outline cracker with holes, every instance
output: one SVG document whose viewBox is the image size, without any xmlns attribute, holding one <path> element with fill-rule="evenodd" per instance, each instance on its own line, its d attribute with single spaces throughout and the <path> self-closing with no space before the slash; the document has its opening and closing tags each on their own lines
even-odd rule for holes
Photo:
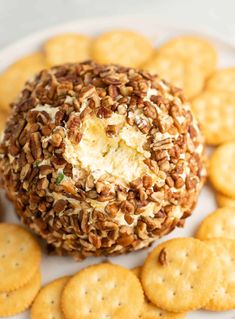
<svg viewBox="0 0 235 319">
<path fill-rule="evenodd" d="M 220 146 L 215 150 L 210 159 L 209 172 L 209 176 L 212 186 L 219 192 L 227 196 L 235 199 L 235 160 L 234 162 L 235 154 L 235 142 L 231 142 Z"/>
<path fill-rule="evenodd" d="M 30 79 L 34 75 L 38 72 L 45 68 L 46 68 L 46 63 L 43 54 L 39 52 L 35 52 L 20 59 L 9 67 L 9 68 L 0 75 L 0 110 L 9 111 L 9 104 L 13 102 L 17 97 L 24 85 L 26 81 Z"/>
<path fill-rule="evenodd" d="M 235 208 L 235 198 L 231 198 L 218 192 L 216 194 L 216 200 L 219 207 L 230 207 Z"/>
<path fill-rule="evenodd" d="M 210 248 L 204 243 L 197 239 L 191 238 L 177 238 L 165 242 L 156 247 L 147 258 L 144 264 L 141 274 L 141 279 L 144 291 L 148 299 L 159 308 L 174 312 L 184 312 L 201 308 L 207 303 L 218 285 L 220 278 L 218 270 L 219 266 L 216 256 Z"/>
<path fill-rule="evenodd" d="M 204 242 L 214 250 L 218 257 L 219 261 L 221 267 L 222 279 L 219 286 L 216 290 L 209 302 L 205 305 L 204 309 L 215 311 L 221 311 L 233 309 L 235 308 L 235 240 L 218 238 L 216 239 L 209 239 Z"/>
<path fill-rule="evenodd" d="M 38 292 L 40 288 L 41 282 L 41 275 L 39 271 L 36 272 L 36 273 L 30 281 L 22 287 L 17 290 L 16 290 L 9 292 L 0 292 L 0 316 L 12 316 L 20 313 L 24 311 L 29 308 Z"/>
<path fill-rule="evenodd" d="M 235 92 L 235 69 L 234 67 L 232 68 L 226 68 L 219 70 L 212 74 L 212 75 L 208 80 L 207 84 L 206 85 L 206 89 L 212 90 L 219 91 L 229 92 L 234 94 Z"/>
<path fill-rule="evenodd" d="M 27 231 L 23 228 L 19 226 L 14 224 L 10 224 L 2 223 L 0 226 L 0 262 L 1 266 L 0 277 L 0 292 L 5 292 L 12 291 L 19 288 L 23 286 L 31 280 L 36 273 L 39 267 L 41 256 L 41 251 L 39 246 L 37 242 L 33 236 Z"/>
<path fill-rule="evenodd" d="M 166 311 L 161 309 L 157 307 L 153 304 L 145 297 L 144 303 L 142 308 L 141 313 L 139 317 L 141 319 L 181 319 L 185 318 L 185 314 L 183 313 L 175 313 Z M 133 273 L 140 279 L 141 271 L 141 267 L 137 267 L 133 269 L 132 268 Z"/>
<path fill-rule="evenodd" d="M 203 89 L 204 83 L 204 75 L 202 71 L 198 67 L 182 58 L 181 56 L 173 55 L 168 56 L 164 54 L 156 53 L 157 54 L 153 57 L 143 65 L 143 68 L 153 74 L 157 74 L 164 79 L 170 82 L 176 86 L 184 89 L 185 95 L 189 98 L 191 98 L 198 94 Z"/>
<path fill-rule="evenodd" d="M 192 100 L 192 109 L 194 113 L 198 119 L 200 123 L 207 143 L 212 145 L 216 145 L 230 141 L 235 139 L 235 99 L 235 95 L 227 92 L 215 91 L 205 91 Z"/>
<path fill-rule="evenodd" d="M 107 263 L 103 263 L 88 267 L 77 274 L 71 279 L 70 279 L 63 292 L 61 304 L 66 319 L 88 319 L 92 318 L 107 319 L 115 319 L 138 318 L 142 308 L 144 299 L 142 288 L 138 278 L 129 270 L 117 265 Z"/>
<path fill-rule="evenodd" d="M 217 64 L 217 53 L 212 43 L 205 39 L 206 38 L 190 35 L 183 36 L 179 36 L 174 38 L 170 40 L 161 47 L 159 48 L 159 52 L 164 55 L 180 56 L 190 64 L 193 64 L 199 68 L 204 74 L 206 76 L 210 75 L 215 69 Z"/>
<path fill-rule="evenodd" d="M 119 64 L 124 66 L 133 67 L 138 67 L 145 61 L 149 59 L 153 52 L 153 47 L 149 39 L 142 35 L 138 33 L 132 31 L 126 30 L 115 30 L 106 32 L 97 37 L 93 42 L 91 48 L 91 55 L 94 61 L 98 63 L 102 63 L 109 64 L 107 63 Z"/>
<path fill-rule="evenodd" d="M 68 281 L 69 277 L 62 277 L 48 284 L 44 287 L 41 290 L 34 301 L 31 311 L 31 318 L 34 319 L 46 319 L 50 318 L 63 319 L 64 317 L 60 306 L 61 296 L 63 290 Z"/>
<path fill-rule="evenodd" d="M 203 240 L 203 239 L 216 238 L 222 238 L 235 239 L 235 208 L 225 207 L 216 210 L 205 218 L 200 225 L 196 234 L 196 237 Z"/>
<path fill-rule="evenodd" d="M 58 65 L 65 63 L 69 63 L 82 62 L 90 58 L 90 52 L 91 38 L 85 35 L 73 33 L 68 33 L 64 34 L 58 35 L 48 40 L 44 45 L 44 49 L 47 63 L 51 66 Z"/>
</svg>

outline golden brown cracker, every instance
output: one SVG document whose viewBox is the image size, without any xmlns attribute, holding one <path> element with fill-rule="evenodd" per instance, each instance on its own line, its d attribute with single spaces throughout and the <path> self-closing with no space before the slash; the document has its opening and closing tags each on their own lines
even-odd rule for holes
<svg viewBox="0 0 235 319">
<path fill-rule="evenodd" d="M 39 319 L 37 318 L 44 319 L 52 318 L 57 319 L 64 319 L 64 316 L 61 309 L 60 303 L 61 299 L 61 295 L 64 288 L 68 281 L 69 277 L 65 277 L 59 278 L 51 282 L 42 288 L 41 290 L 34 301 L 31 311 L 31 318 L 34 319 Z"/>
<path fill-rule="evenodd" d="M 211 90 L 227 92 L 229 92 L 233 94 L 235 93 L 235 67 L 229 67 L 231 68 L 226 68 L 218 70 L 211 75 L 206 84 L 206 89 Z"/>
<path fill-rule="evenodd" d="M 219 146 L 213 153 L 210 159 L 209 172 L 209 176 L 212 186 L 219 192 L 227 196 L 235 199 L 235 160 L 234 162 L 235 154 L 235 142 L 230 142 Z"/>
<path fill-rule="evenodd" d="M 140 279 L 142 266 L 138 266 L 134 268 L 133 267 L 132 272 L 138 277 L 136 278 Z"/>
<path fill-rule="evenodd" d="M 166 311 L 157 307 L 153 304 L 145 297 L 145 298 L 141 313 L 139 317 L 141 319 L 181 319 L 185 318 L 185 313 L 175 313 Z M 140 279 L 141 273 L 141 268 L 143 267 L 137 267 L 133 269 L 132 268 L 133 273 Z"/>
<path fill-rule="evenodd" d="M 30 79 L 34 75 L 38 72 L 46 67 L 46 63 L 43 54 L 39 52 L 36 52 L 31 54 L 24 57 L 13 64 L 0 75 L 0 110 L 4 110 L 8 112 L 10 103 L 14 102 L 24 85 L 26 81 Z"/>
<path fill-rule="evenodd" d="M 58 35 L 46 41 L 44 45 L 44 49 L 47 63 L 51 66 L 67 63 L 83 62 L 84 61 L 90 59 L 90 52 L 91 38 L 85 35 L 73 33 L 66 33 L 64 34 Z"/>
<path fill-rule="evenodd" d="M 186 315 L 183 313 L 170 312 L 159 308 L 154 305 L 149 301 L 146 298 L 146 301 L 144 303 L 141 314 L 139 318 L 142 319 L 184 319 Z"/>
<path fill-rule="evenodd" d="M 159 48 L 159 52 L 164 55 L 170 55 L 174 56 L 177 55 L 181 56 L 185 60 L 187 60 L 189 64 L 193 64 L 199 68 L 206 76 L 210 75 L 215 69 L 217 64 L 217 53 L 212 43 L 211 43 L 205 38 L 193 35 L 185 35 L 183 36 L 179 36 L 169 40 L 168 42 L 164 44 Z"/>
<path fill-rule="evenodd" d="M 94 265 L 82 270 L 72 278 L 69 281 L 62 294 L 62 309 L 65 315 L 66 319 L 82 319 L 107 318 L 117 319 L 138 318 L 142 307 L 144 298 L 142 288 L 140 283 L 136 276 L 129 270 L 117 265 L 107 263 Z"/>
<path fill-rule="evenodd" d="M 221 311 L 230 310 L 235 308 L 235 240 L 218 238 L 216 239 L 209 239 L 204 242 L 207 244 L 214 250 L 218 257 L 219 262 L 221 266 L 221 270 L 222 278 L 219 286 L 215 291 L 212 297 L 209 301 L 204 308 L 208 310 L 215 311 Z"/>
<path fill-rule="evenodd" d="M 217 287 L 220 280 L 218 270 L 219 266 L 215 255 L 206 244 L 197 239 L 191 238 L 176 238 L 162 243 L 153 250 L 147 258 L 144 264 L 141 274 L 141 280 L 145 293 L 150 301 L 158 307 L 173 312 L 185 312 L 203 307 L 209 300 L 214 291 Z"/>
<path fill-rule="evenodd" d="M 222 238 L 235 239 L 235 209 L 228 207 L 222 207 L 224 208 L 219 208 L 207 216 L 201 223 L 197 231 L 196 236 L 198 238 L 202 240 L 212 238 L 217 238 L 221 237 Z"/>
<path fill-rule="evenodd" d="M 216 200 L 219 207 L 228 207 L 235 208 L 235 199 L 233 198 L 227 197 L 227 196 L 222 194 L 218 192 L 216 194 Z"/>
<path fill-rule="evenodd" d="M 151 43 L 148 38 L 140 34 L 133 31 L 127 30 L 114 30 L 103 33 L 96 38 L 92 44 L 91 49 L 91 55 L 95 62 L 100 63 L 108 64 L 110 63 L 114 64 L 118 64 L 129 67 L 139 67 L 145 61 L 150 58 L 153 53 L 153 47 Z"/>
<path fill-rule="evenodd" d="M 14 224 L 0 223 L 0 262 L 1 266 L 0 277 L 0 292 L 5 292 L 12 291 L 19 288 L 23 286 L 31 280 L 35 274 L 39 267 L 41 256 L 41 251 L 39 246 L 37 242 L 33 236 L 27 231 L 19 225 Z"/>
<path fill-rule="evenodd" d="M 199 96 L 192 100 L 192 109 L 195 115 L 198 119 L 201 125 L 207 144 L 216 145 L 235 139 L 235 97 L 233 94 L 224 92 L 216 91 L 205 91 L 199 95 Z"/>
<path fill-rule="evenodd" d="M 180 56 L 174 55 L 166 55 L 158 53 L 156 55 L 143 65 L 143 68 L 153 74 L 157 74 L 164 79 L 176 86 L 183 89 L 185 94 L 188 98 L 192 98 L 200 92 L 201 92 L 204 86 L 204 75 L 198 67 L 193 64 L 189 63 Z"/>
<path fill-rule="evenodd" d="M 40 288 L 41 282 L 41 275 L 40 271 L 37 271 L 34 275 L 29 282 L 22 287 L 17 290 L 15 290 L 11 292 L 0 292 L 0 316 L 12 316 L 20 313 L 24 311 L 29 308 L 33 301 Z"/>
</svg>

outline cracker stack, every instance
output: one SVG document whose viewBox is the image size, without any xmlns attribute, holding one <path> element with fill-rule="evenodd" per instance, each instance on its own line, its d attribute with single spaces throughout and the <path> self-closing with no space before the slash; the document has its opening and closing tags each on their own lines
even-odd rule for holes
<svg viewBox="0 0 235 319">
<path fill-rule="evenodd" d="M 21 227 L 17 225 L 2 223 L 0 226 L 0 263 L 1 267 L 0 276 L 0 316 L 11 316 L 19 313 L 29 308 L 40 288 L 41 284 L 41 275 L 39 267 L 41 256 L 41 251 L 39 245 L 31 234 Z"/>
<path fill-rule="evenodd" d="M 131 318 L 152 319 L 166 318 L 171 319 L 180 319 L 185 318 L 187 312 L 203 308 L 212 311 L 221 311 L 235 308 L 235 283 L 234 279 L 235 271 L 235 240 L 214 237 L 210 239 L 178 238 L 166 241 L 156 247 L 149 255 L 142 266 L 131 270 L 126 269 L 118 265 L 107 263 L 102 263 L 83 269 L 72 277 L 63 277 L 56 280 L 44 287 L 35 299 L 31 313 L 32 319 L 54 317 L 61 319 L 80 319 L 103 318 L 121 319 L 131 316 Z M 199 228 L 198 234 L 203 235 Z"/>
</svg>

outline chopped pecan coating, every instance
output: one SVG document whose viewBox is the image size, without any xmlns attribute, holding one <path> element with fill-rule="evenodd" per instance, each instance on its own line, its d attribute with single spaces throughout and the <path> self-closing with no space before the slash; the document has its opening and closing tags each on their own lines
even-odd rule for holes
<svg viewBox="0 0 235 319">
<path fill-rule="evenodd" d="M 27 82 L 21 94 L 15 102 L 0 147 L 0 170 L 1 182 L 21 219 L 25 224 L 41 236 L 60 254 L 68 253 L 78 260 L 91 256 L 118 254 L 146 247 L 156 239 L 168 233 L 177 226 L 181 227 L 195 205 L 200 189 L 205 179 L 204 145 L 200 132 L 181 91 L 163 80 L 144 71 L 113 65 L 100 65 L 88 61 L 80 64 L 67 64 L 42 71 L 31 81 Z M 97 170 L 92 170 L 89 165 L 84 165 L 78 151 L 86 138 L 88 119 L 96 120 L 103 125 L 104 137 L 111 144 L 102 151 L 103 161 L 113 152 L 113 161 L 111 169 L 106 165 L 104 174 L 97 175 Z M 124 177 L 112 171 L 116 165 L 122 168 L 127 164 L 118 157 L 121 146 L 127 158 L 134 158 Z M 166 251 L 162 251 L 158 261 L 163 265 L 167 263 Z M 97 146 L 99 136 L 95 136 L 93 147 Z M 135 177 L 127 178 L 130 171 L 134 171 Z M 91 153 L 94 161 L 97 154 Z M 110 151 L 114 143 L 116 147 Z M 142 167 L 141 173 L 137 172 Z"/>
</svg>

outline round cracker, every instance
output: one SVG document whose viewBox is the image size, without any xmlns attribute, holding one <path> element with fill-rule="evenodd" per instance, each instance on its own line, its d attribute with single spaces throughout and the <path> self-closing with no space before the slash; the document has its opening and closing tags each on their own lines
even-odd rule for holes
<svg viewBox="0 0 235 319">
<path fill-rule="evenodd" d="M 145 298 L 141 313 L 139 317 L 141 319 L 181 319 L 185 318 L 185 314 L 183 313 L 175 313 L 166 311 L 157 307 L 153 304 L 145 297 Z M 140 279 L 141 272 L 141 268 L 143 267 L 137 267 L 133 269 L 132 268 L 133 273 Z"/>
<path fill-rule="evenodd" d="M 235 69 L 234 67 L 232 68 L 225 68 L 217 71 L 209 78 L 207 83 L 206 86 L 207 89 L 212 90 L 228 92 L 235 94 Z"/>
<path fill-rule="evenodd" d="M 235 139 L 235 96 L 230 93 L 218 91 L 205 91 L 197 97 L 192 101 L 192 108 L 194 113 L 198 119 L 202 127 L 203 132 L 207 143 L 213 145 L 217 145 Z"/>
<path fill-rule="evenodd" d="M 27 231 L 23 228 L 18 225 L 12 224 L 0 223 L 0 228 L 0 292 L 5 292 L 12 291 L 21 287 L 28 283 L 30 279 L 34 276 L 39 267 L 41 256 L 41 251 L 39 246 L 37 242 L 33 236 Z"/>
<path fill-rule="evenodd" d="M 235 208 L 235 199 L 233 198 L 228 197 L 218 192 L 216 194 L 216 199 L 219 207 L 228 207 Z"/>
<path fill-rule="evenodd" d="M 30 79 L 34 75 L 46 67 L 46 63 L 43 54 L 39 52 L 35 52 L 20 59 L 9 67 L 9 68 L 0 75 L 0 109 L 2 110 L 9 111 L 9 106 L 17 97 L 24 85 L 26 81 Z"/>
<path fill-rule="evenodd" d="M 51 66 L 58 65 L 66 63 L 82 62 L 90 58 L 90 52 L 91 38 L 85 35 L 73 33 L 65 33 L 67 34 L 62 34 L 54 37 L 48 40 L 44 45 L 44 49 L 47 63 Z"/>
<path fill-rule="evenodd" d="M 136 276 L 129 270 L 117 265 L 107 263 L 91 266 L 81 271 L 72 278 L 69 281 L 62 294 L 62 309 L 65 315 L 66 319 L 82 319 L 105 318 L 116 319 L 137 318 L 140 313 L 144 300 L 142 288 L 140 283 Z"/>
<path fill-rule="evenodd" d="M 219 192 L 231 198 L 235 198 L 235 160 L 234 162 L 235 154 L 235 142 L 231 142 L 222 145 L 217 148 L 212 155 L 210 159 L 209 172 L 209 177 L 213 187 Z"/>
<path fill-rule="evenodd" d="M 25 285 L 19 289 L 11 292 L 0 292 L 0 316 L 12 316 L 20 313 L 24 311 L 29 308 L 38 292 L 40 288 L 41 282 L 41 275 L 40 271 L 37 271 L 36 273 L 30 281 Z"/>
<path fill-rule="evenodd" d="M 39 319 L 37 318 L 44 319 L 52 318 L 57 319 L 63 319 L 64 317 L 63 313 L 62 312 L 60 304 L 62 291 L 67 283 L 69 278 L 70 277 L 66 276 L 53 281 L 41 289 L 41 290 L 34 301 L 31 311 L 31 318 L 34 319 Z"/>
<path fill-rule="evenodd" d="M 170 82 L 176 86 L 184 89 L 184 93 L 188 98 L 192 98 L 200 92 L 201 92 L 204 86 L 204 75 L 198 67 L 190 63 L 181 57 L 182 56 L 172 55 L 157 54 L 142 66 L 143 68 L 153 74 L 157 74 L 164 79 Z"/>
<path fill-rule="evenodd" d="M 106 32 L 97 37 L 92 44 L 91 49 L 91 55 L 95 62 L 109 64 L 109 63 L 118 64 L 129 67 L 138 67 L 146 61 L 153 53 L 153 47 L 149 39 L 142 35 L 138 33 L 132 31 L 126 30 L 115 30 Z"/>
<path fill-rule="evenodd" d="M 209 239 L 204 242 L 214 250 L 218 257 L 221 268 L 222 279 L 218 288 L 214 292 L 213 296 L 204 308 L 208 310 L 215 311 L 219 311 L 230 310 L 235 308 L 235 271 L 234 273 L 235 265 L 235 240 L 218 238 L 216 239 Z"/>
<path fill-rule="evenodd" d="M 169 312 L 165 310 L 159 308 L 146 299 L 146 300 L 144 303 L 141 314 L 139 318 L 142 319 L 183 319 L 185 318 L 185 314 L 183 313 L 179 313 Z"/>
<path fill-rule="evenodd" d="M 141 274 L 141 279 L 145 294 L 150 301 L 157 306 L 168 311 L 177 312 L 185 312 L 203 307 L 209 300 L 214 291 L 217 287 L 219 282 L 218 263 L 215 255 L 206 244 L 197 239 L 191 238 L 176 238 L 165 242 L 156 247 L 147 258 L 144 264 Z"/>
<path fill-rule="evenodd" d="M 180 56 L 190 64 L 193 64 L 199 68 L 204 74 L 206 76 L 210 75 L 215 69 L 217 64 L 217 53 L 212 43 L 210 43 L 207 39 L 197 36 L 189 35 L 184 36 L 179 36 L 172 39 L 159 48 L 159 52 L 164 55 Z"/>
<path fill-rule="evenodd" d="M 224 208 L 219 208 L 212 213 L 207 216 L 202 222 L 199 227 L 196 234 L 196 237 L 203 240 L 205 239 L 221 237 L 222 238 L 235 239 L 235 209 L 226 207 L 222 207 Z"/>
</svg>

